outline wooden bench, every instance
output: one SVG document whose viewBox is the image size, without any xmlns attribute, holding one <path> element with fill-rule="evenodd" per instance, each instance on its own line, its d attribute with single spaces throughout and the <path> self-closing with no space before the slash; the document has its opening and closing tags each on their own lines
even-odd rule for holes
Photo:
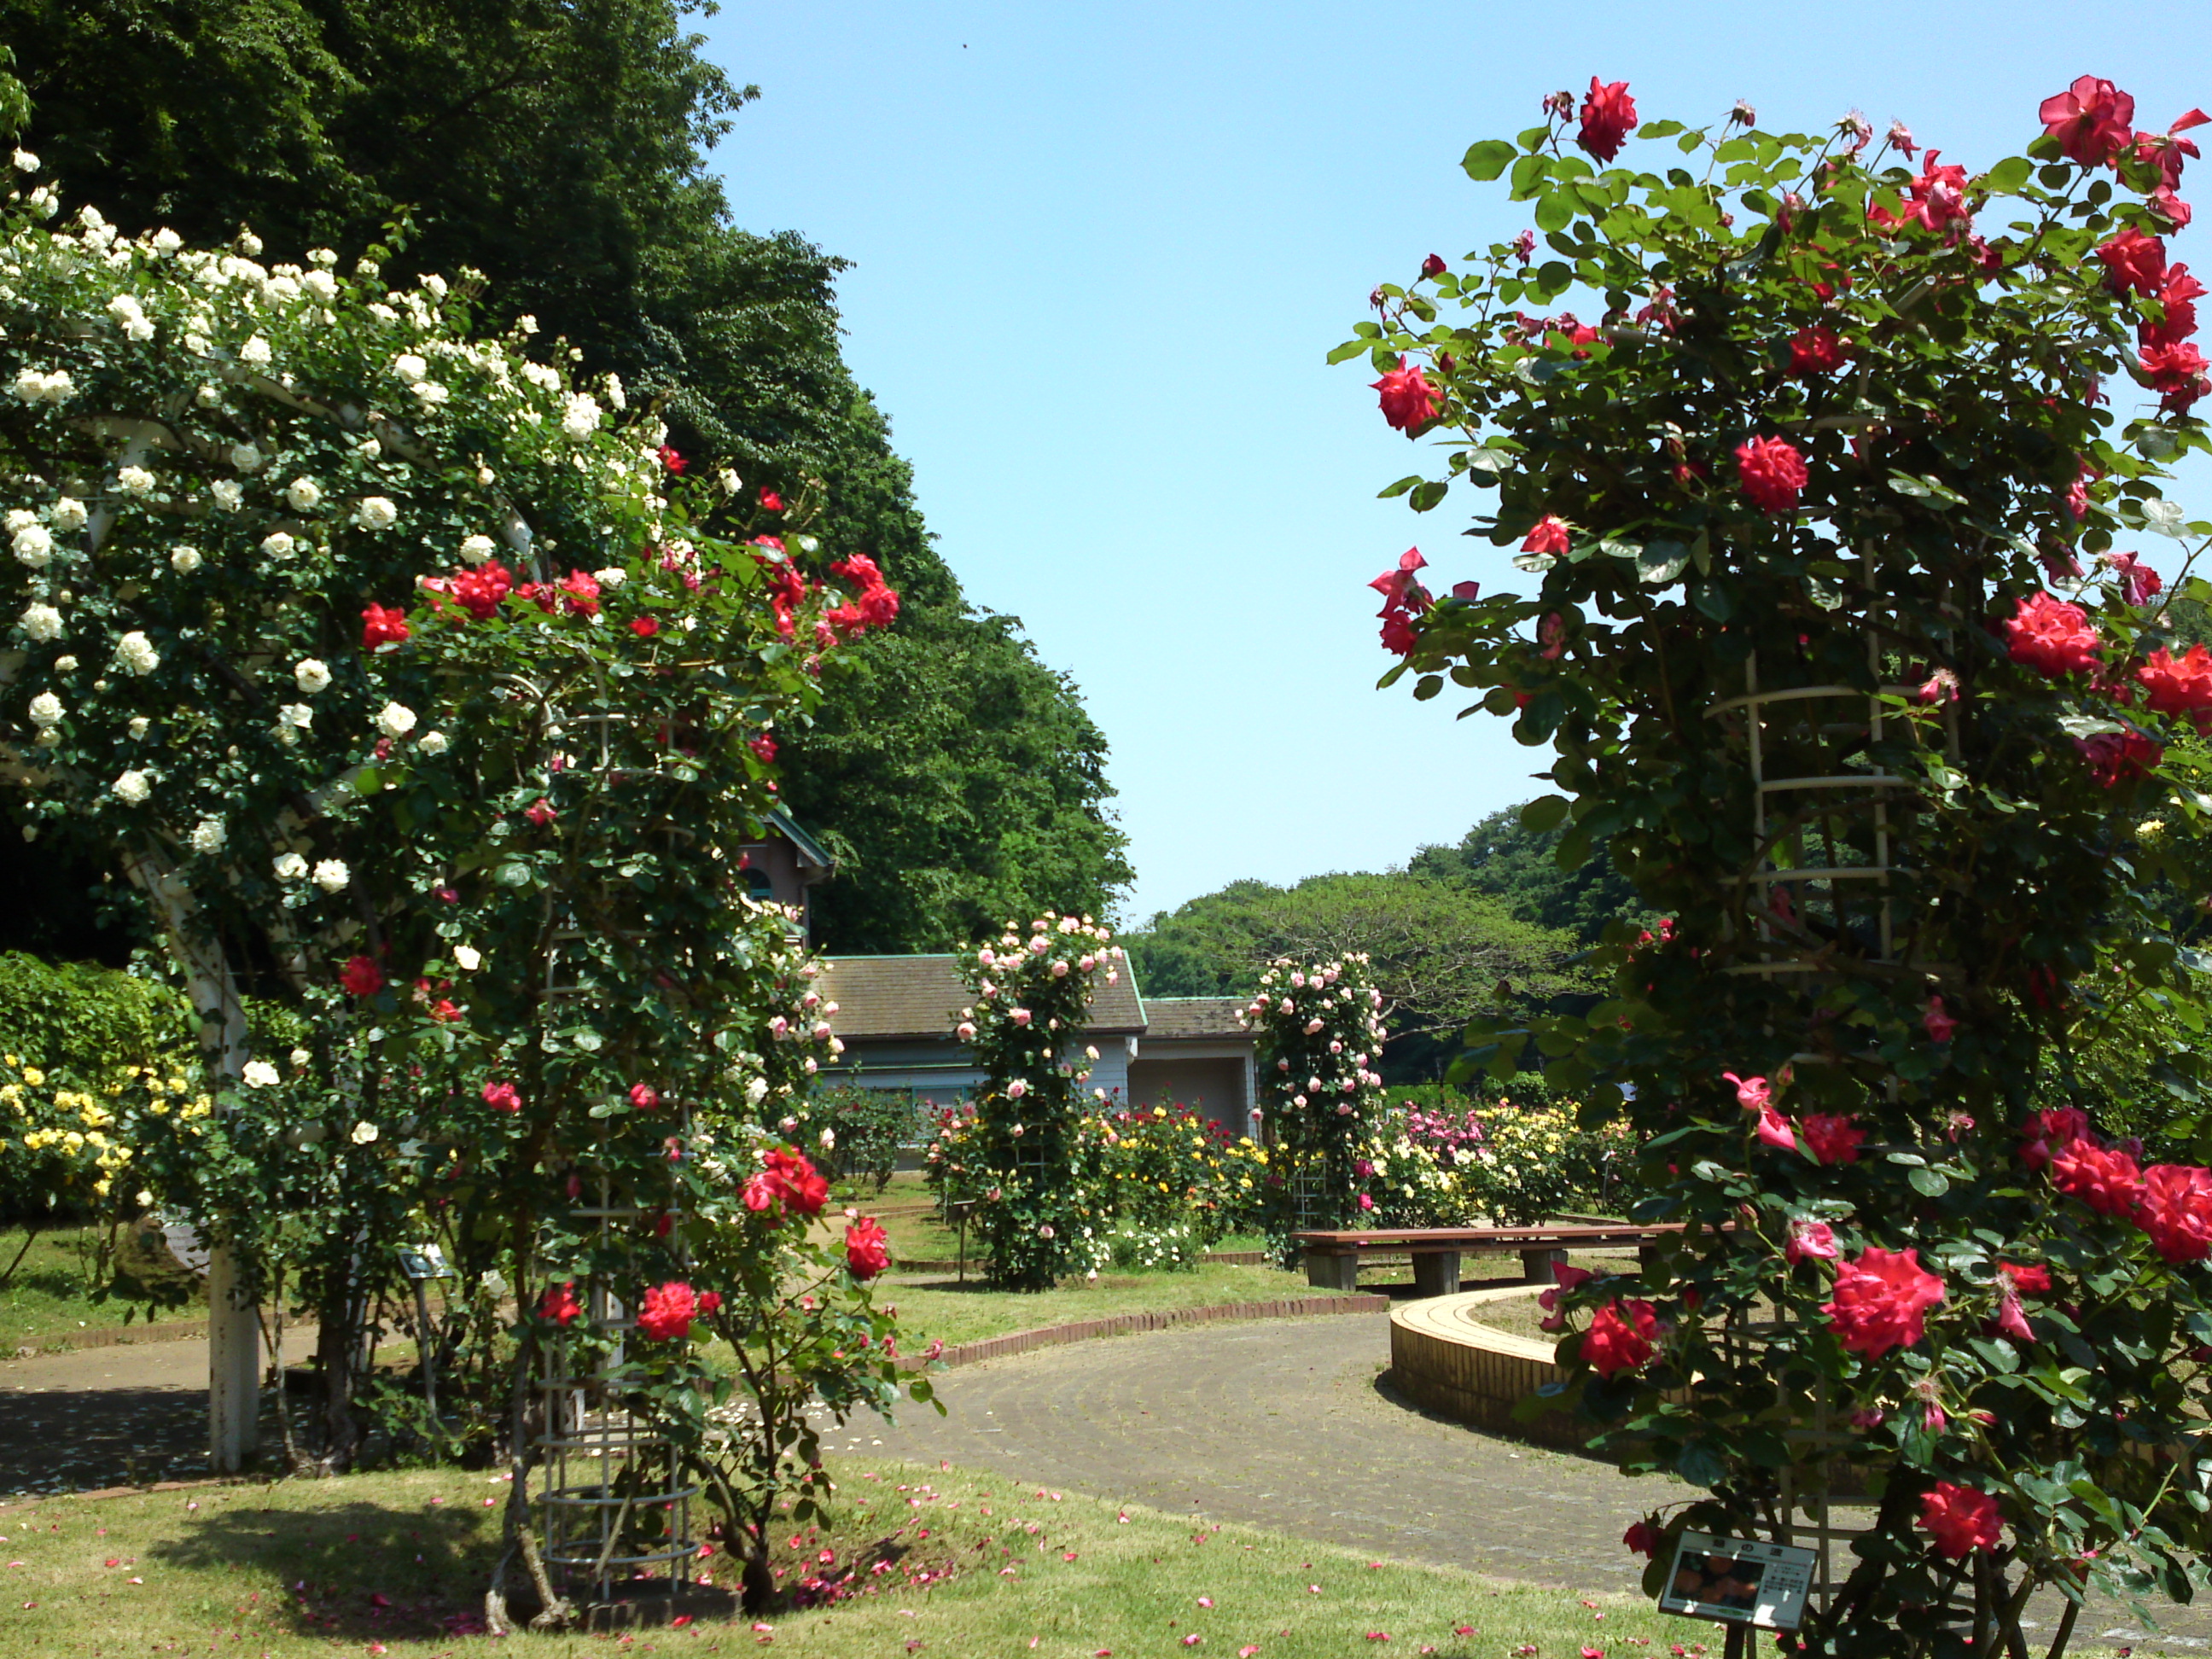
<svg viewBox="0 0 2212 1659">
<path fill-rule="evenodd" d="M 1405 1252 L 1412 1256 L 1417 1296 L 1430 1297 L 1455 1293 L 1460 1286 L 1462 1254 L 1516 1251 L 1522 1258 L 1524 1282 L 1551 1285 L 1555 1264 L 1565 1263 L 1570 1251 L 1636 1247 L 1642 1255 L 1680 1230 L 1680 1224 L 1649 1225 L 1570 1223 L 1525 1226 L 1314 1231 L 1295 1232 L 1291 1237 L 1302 1246 L 1309 1283 L 1317 1287 L 1356 1291 L 1358 1266 L 1363 1257 Z"/>
</svg>

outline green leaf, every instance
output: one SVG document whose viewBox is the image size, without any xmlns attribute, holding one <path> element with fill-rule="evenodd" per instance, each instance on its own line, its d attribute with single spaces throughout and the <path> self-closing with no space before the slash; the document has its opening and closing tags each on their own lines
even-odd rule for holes
<svg viewBox="0 0 2212 1659">
<path fill-rule="evenodd" d="M 1424 482 L 1420 475 L 1408 475 L 1377 492 L 1377 499 L 1392 499 L 1405 494 Z"/>
<path fill-rule="evenodd" d="M 1984 174 L 1982 181 L 1984 188 L 1994 194 L 2016 194 L 2027 183 L 2033 170 L 2033 164 L 2027 157 L 2014 156 L 2000 161 Z"/>
<path fill-rule="evenodd" d="M 1934 1169 L 1923 1166 L 1909 1170 L 1908 1180 L 1914 1189 L 1928 1198 L 1942 1197 L 1948 1189 L 1949 1182 L 1944 1176 Z"/>
<path fill-rule="evenodd" d="M 1498 179 L 1516 159 L 1517 153 L 1516 146 L 1504 141 L 1492 140 L 1475 143 L 1465 154 L 1462 166 L 1470 179 L 1478 182 L 1487 182 Z"/>
<path fill-rule="evenodd" d="M 1367 343 L 1360 340 L 1353 340 L 1334 348 L 1327 356 L 1327 363 L 1333 365 L 1347 361 L 1360 355 L 1368 349 Z"/>
<path fill-rule="evenodd" d="M 1564 186 L 1546 191 L 1535 198 L 1534 217 L 1537 228 L 1548 233 L 1564 229 L 1574 219 L 1576 201 L 1571 190 Z"/>
<path fill-rule="evenodd" d="M 1533 834 L 1543 834 L 1555 828 L 1565 820 L 1571 805 L 1566 797 L 1555 793 L 1540 797 L 1525 804 L 1520 811 L 1520 821 L 1523 829 Z"/>
<path fill-rule="evenodd" d="M 1449 486 L 1444 481 L 1429 480 L 1419 483 L 1412 492 L 1410 505 L 1415 512 L 1426 512 L 1433 508 L 1446 495 Z"/>
<path fill-rule="evenodd" d="M 1691 557 L 1691 550 L 1683 543 L 1669 540 L 1656 540 L 1644 544 L 1638 555 L 1637 562 L 1639 577 L 1645 585 L 1662 586 L 1670 584 L 1679 579 Z"/>
</svg>

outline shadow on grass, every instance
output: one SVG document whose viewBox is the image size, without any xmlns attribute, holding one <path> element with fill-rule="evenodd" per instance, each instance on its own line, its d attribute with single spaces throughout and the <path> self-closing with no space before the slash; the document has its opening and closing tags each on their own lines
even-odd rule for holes
<svg viewBox="0 0 2212 1659">
<path fill-rule="evenodd" d="M 207 1474 L 207 1407 L 205 1392 L 173 1389 L 104 1387 L 81 1390 L 9 1392 L 0 1418 L 0 1492 L 57 1489 L 85 1490 L 193 1477 Z"/>
</svg>

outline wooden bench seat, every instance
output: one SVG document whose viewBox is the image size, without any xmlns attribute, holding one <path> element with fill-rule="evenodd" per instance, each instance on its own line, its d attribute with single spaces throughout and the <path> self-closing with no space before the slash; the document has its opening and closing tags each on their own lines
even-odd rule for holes
<svg viewBox="0 0 2212 1659">
<path fill-rule="evenodd" d="M 1517 1252 L 1522 1259 L 1525 1283 L 1553 1283 L 1553 1264 L 1565 1262 L 1571 1250 L 1637 1248 L 1641 1255 L 1680 1229 L 1680 1224 L 1651 1225 L 1565 1223 L 1518 1226 L 1304 1231 L 1291 1236 L 1302 1247 L 1309 1282 L 1317 1287 L 1356 1291 L 1358 1265 L 1364 1257 L 1404 1252 L 1412 1257 L 1417 1296 L 1449 1295 L 1459 1291 L 1462 1254 Z"/>
</svg>

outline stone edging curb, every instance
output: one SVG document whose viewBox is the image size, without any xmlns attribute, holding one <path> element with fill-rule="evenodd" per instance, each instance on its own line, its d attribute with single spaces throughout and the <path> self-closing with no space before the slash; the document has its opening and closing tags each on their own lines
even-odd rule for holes
<svg viewBox="0 0 2212 1659">
<path fill-rule="evenodd" d="M 82 1352 L 112 1346 L 163 1343 L 207 1338 L 209 1334 L 208 1321 L 202 1319 L 84 1328 L 47 1334 L 33 1334 L 32 1340 L 0 1351 L 0 1361 L 40 1357 L 51 1353 Z M 26 1355 L 18 1350 L 28 1346 L 33 1352 Z"/>
<path fill-rule="evenodd" d="M 1392 1304 L 1389 1297 L 1376 1293 L 1345 1296 L 1297 1297 L 1126 1315 L 1030 1329 L 945 1348 L 939 1358 L 947 1368 L 957 1368 L 998 1358 L 1092 1339 L 1162 1329 L 1185 1324 L 1389 1311 Z M 929 1363 L 918 1356 L 902 1356 L 899 1363 L 903 1370 L 921 1370 Z"/>
</svg>

